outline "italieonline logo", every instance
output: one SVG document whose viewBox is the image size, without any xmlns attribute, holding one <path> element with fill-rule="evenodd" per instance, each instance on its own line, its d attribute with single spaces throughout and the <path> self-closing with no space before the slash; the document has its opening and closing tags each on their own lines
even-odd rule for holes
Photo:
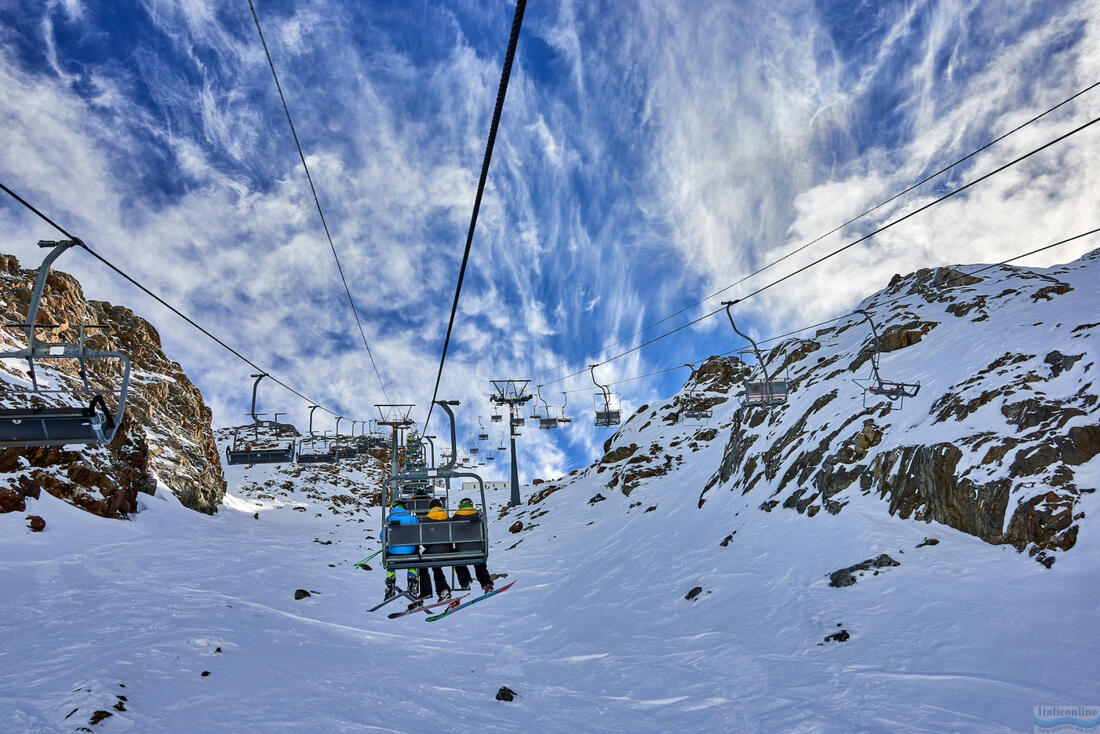
<svg viewBox="0 0 1100 734">
<path fill-rule="evenodd" d="M 1034 732 L 1046 734 L 1055 732 L 1067 734 L 1071 732 L 1100 732 L 1100 706 L 1034 706 Z"/>
</svg>

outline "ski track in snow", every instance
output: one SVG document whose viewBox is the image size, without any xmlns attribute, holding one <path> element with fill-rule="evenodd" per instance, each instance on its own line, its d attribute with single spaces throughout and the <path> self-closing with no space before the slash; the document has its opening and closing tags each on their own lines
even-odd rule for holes
<svg viewBox="0 0 1100 734">
<path fill-rule="evenodd" d="M 298 486 L 271 500 L 231 493 L 212 518 L 183 509 L 171 495 L 142 496 L 142 510 L 129 522 L 97 519 L 45 494 L 23 513 L 0 514 L 0 630 L 0 732 L 76 731 L 96 709 L 113 713 L 95 732 L 416 732 L 441 730 L 459 732 L 1018 732 L 1030 729 L 1033 705 L 1099 704 L 1100 638 L 1098 634 L 1100 545 L 1086 522 L 1075 547 L 1048 570 L 1007 546 L 993 546 L 950 528 L 891 517 L 883 500 L 850 491 L 841 514 L 807 517 L 782 508 L 760 512 L 766 486 L 746 494 L 717 486 L 698 509 L 698 494 L 720 462 L 727 429 L 694 453 L 681 443 L 684 464 L 641 484 L 627 497 L 606 487 L 608 473 L 582 472 L 540 503 L 500 513 L 508 491 L 491 493 L 491 570 L 517 582 L 508 592 L 430 625 L 418 614 L 395 620 L 365 612 L 382 597 L 382 572 L 357 570 L 351 565 L 377 548 L 378 510 L 336 515 Z M 928 390 L 893 417 L 884 444 L 935 439 L 927 414 L 937 374 L 916 373 Z M 636 420 L 622 427 L 620 443 L 663 444 L 697 429 Z M 829 588 L 828 573 L 886 552 L 902 565 L 863 574 L 851 588 Z M 229 467 L 230 488 L 280 475 L 270 468 Z M 1075 468 L 1078 486 L 1098 486 L 1100 460 Z M 729 426 L 733 400 L 717 407 L 711 426 Z M 45 516 L 46 533 L 26 531 L 24 514 Z M 882 368 L 900 376 L 904 355 L 889 354 Z M 492 700 L 501 685 L 519 693 L 513 703 Z M 1086 516 L 1100 512 L 1095 493 L 1081 500 Z M 517 518 L 539 526 L 510 535 L 508 528 Z M 846 643 L 823 641 L 842 628 L 852 636 Z M 683 597 L 694 585 L 704 589 L 692 602 Z M 314 595 L 295 602 L 298 587 Z M 941 543 L 915 548 L 927 536 Z M 599 491 L 607 500 L 586 504 Z M 718 543 L 736 530 L 727 548 Z"/>
</svg>

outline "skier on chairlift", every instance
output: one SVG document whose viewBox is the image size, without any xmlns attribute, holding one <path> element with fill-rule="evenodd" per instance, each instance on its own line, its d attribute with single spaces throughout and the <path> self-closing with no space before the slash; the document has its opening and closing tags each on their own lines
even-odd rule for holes
<svg viewBox="0 0 1100 734">
<path fill-rule="evenodd" d="M 474 564 L 474 573 L 485 594 L 495 589 L 485 563 Z M 472 499 L 464 498 L 459 501 L 458 508 L 451 518 L 461 518 L 468 519 L 479 516 L 479 512 L 474 506 Z M 455 570 L 460 589 L 465 590 L 470 589 L 471 577 L 467 565 L 455 565 Z"/>
<path fill-rule="evenodd" d="M 418 524 L 418 519 L 408 512 L 405 501 L 398 499 L 391 504 L 387 524 L 394 522 L 402 525 L 409 524 Z M 407 569 L 407 586 L 409 595 L 415 598 L 419 597 L 419 589 L 417 573 L 416 569 Z M 393 569 L 386 572 L 386 583 L 385 600 L 397 595 L 396 584 L 396 573 Z M 394 546 L 388 549 L 391 555 L 407 555 L 416 554 L 417 548 L 414 544 L 405 546 Z M 380 540 L 383 544 L 387 543 L 385 527 L 380 535 Z"/>
<path fill-rule="evenodd" d="M 432 573 L 438 595 L 438 601 L 444 601 L 451 598 L 451 590 L 442 567 L 432 567 Z M 429 511 L 425 518 L 425 522 L 435 522 L 448 520 L 448 516 L 440 499 L 433 499 L 429 504 Z M 453 549 L 452 544 L 442 544 L 425 545 L 425 553 L 450 553 Z"/>
</svg>

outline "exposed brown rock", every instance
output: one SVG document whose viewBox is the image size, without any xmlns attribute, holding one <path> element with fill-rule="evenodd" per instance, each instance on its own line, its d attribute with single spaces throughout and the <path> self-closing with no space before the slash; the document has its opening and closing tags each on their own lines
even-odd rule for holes
<svg viewBox="0 0 1100 734">
<path fill-rule="evenodd" d="M 25 518 L 28 522 L 28 528 L 34 532 L 40 532 L 46 529 L 46 522 L 41 516 L 35 515 L 30 515 Z"/>
<path fill-rule="evenodd" d="M 0 513 L 21 512 L 26 509 L 26 505 L 22 491 L 10 489 L 0 487 Z"/>
<path fill-rule="evenodd" d="M 621 446 L 607 451 L 599 463 L 606 465 L 619 462 L 633 455 L 639 449 L 636 444 L 632 443 L 626 446 Z"/>
<path fill-rule="evenodd" d="M 63 272 L 53 271 L 48 278 L 38 322 L 58 326 L 41 332 L 41 339 L 57 342 L 77 343 L 81 324 L 100 324 L 104 329 L 87 332 L 87 345 L 94 349 L 123 352 L 130 357 L 136 378 L 131 382 L 125 417 L 112 443 L 106 447 L 42 447 L 0 450 L 0 472 L 16 475 L 0 481 L 8 490 L 25 492 L 28 481 L 77 506 L 107 517 L 123 517 L 137 508 L 137 493 L 152 493 L 158 480 L 187 506 L 208 513 L 214 512 L 226 489 L 220 459 L 210 424 L 212 415 L 199 392 L 177 364 L 163 353 L 158 332 L 146 321 L 128 309 L 100 301 L 85 301 L 78 281 Z M 25 320 L 36 270 L 21 270 L 14 256 L 0 256 L 0 317 L 11 323 Z M 89 380 L 93 385 L 116 386 L 121 375 L 117 364 L 89 363 Z M 39 372 L 57 371 L 58 378 L 74 386 L 80 384 L 75 363 L 40 363 Z M 19 398 L 0 394 L 0 400 L 9 405 Z M 37 470 L 62 469 L 58 477 Z"/>
</svg>

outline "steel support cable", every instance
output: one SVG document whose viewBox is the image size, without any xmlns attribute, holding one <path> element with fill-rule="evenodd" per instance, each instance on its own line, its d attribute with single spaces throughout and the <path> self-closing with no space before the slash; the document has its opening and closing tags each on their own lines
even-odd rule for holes
<svg viewBox="0 0 1100 734">
<path fill-rule="evenodd" d="M 92 249 L 81 239 L 73 235 L 0 181 L 0 188 L 14 199 L 70 240 L 77 242 L 79 246 L 93 257 L 130 283 L 249 366 L 258 371 L 267 373 L 267 371 L 203 327 L 195 321 Z M 314 399 L 305 395 L 278 378 L 268 374 L 269 379 L 308 403 L 317 405 L 323 410 L 335 416 L 341 414 L 324 406 Z"/>
<path fill-rule="evenodd" d="M 981 267 L 975 270 L 962 273 L 958 276 L 945 280 L 938 288 L 999 266 L 1007 265 L 1017 260 L 1036 254 L 1100 232 L 1100 226 L 1087 231 L 1029 251 L 999 262 Z M 847 313 L 778 335 L 759 340 L 757 345 L 781 340 L 812 329 L 816 329 L 836 322 L 851 318 L 854 313 Z M 671 367 L 640 375 L 622 379 L 608 384 L 609 387 L 675 371 L 683 368 L 685 364 L 679 364 Z M 880 308 L 903 301 L 907 296 L 899 296 L 879 303 L 876 307 Z M 563 391 L 568 394 L 590 391 L 590 386 Z M 712 356 L 723 357 L 741 351 L 740 347 Z"/>
<path fill-rule="evenodd" d="M 734 304 L 741 303 L 795 276 L 804 272 L 837 255 L 962 192 L 1099 122 L 1100 117 L 1096 117 L 1026 153 L 909 212 L 893 220 L 825 255 L 731 302 Z M 724 307 L 707 313 L 693 320 L 618 354 L 596 363 L 596 367 L 609 363 L 663 339 L 723 311 Z M 581 374 L 587 370 L 579 370 L 554 380 L 543 382 L 544 387 Z"/>
<path fill-rule="evenodd" d="M 964 156 L 930 174 L 897 193 L 788 253 L 772 261 L 713 293 L 618 340 L 604 345 L 601 350 L 616 346 L 644 332 L 694 308 L 799 253 L 827 237 L 911 192 L 924 184 L 954 168 L 1097 87 L 1100 86 L 1100 81 L 1097 81 L 1037 115 L 1018 125 Z"/>
<path fill-rule="evenodd" d="M 495 105 L 473 208 L 447 329 L 432 397 L 423 426 L 427 430 L 438 392 L 451 337 L 464 278 L 468 263 L 482 199 L 510 77 L 511 70 L 526 5 L 526 0 L 517 0 L 514 16 L 504 62 Z"/>
<path fill-rule="evenodd" d="M 288 106 L 263 34 L 253 0 L 248 0 L 254 21 L 289 125 L 322 225 L 336 264 L 353 315 L 372 366 L 383 394 L 388 402 L 389 397 L 366 337 L 359 315 L 324 215 L 317 192 L 289 111 Z"/>
<path fill-rule="evenodd" d="M 916 215 L 947 199 L 955 196 L 983 181 L 1095 124 L 1100 121 L 1099 116 L 1028 152 L 999 167 L 928 203 L 837 249 L 788 274 L 732 301 L 736 304 L 755 296 L 819 264 Z"/>
</svg>

